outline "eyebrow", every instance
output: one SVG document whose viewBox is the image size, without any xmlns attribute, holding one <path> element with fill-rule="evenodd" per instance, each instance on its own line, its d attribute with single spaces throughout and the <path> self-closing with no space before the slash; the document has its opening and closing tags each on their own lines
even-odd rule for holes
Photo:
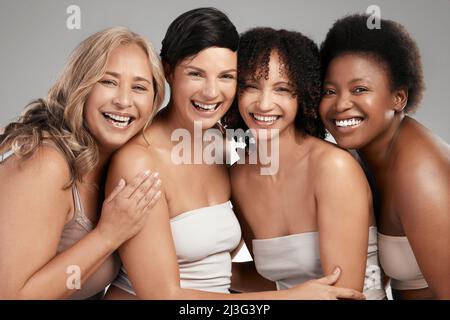
<svg viewBox="0 0 450 320">
<path fill-rule="evenodd" d="M 371 82 L 367 79 L 363 78 L 355 78 L 351 80 L 347 83 L 351 84 L 359 81 L 367 81 Z M 332 85 L 336 84 L 334 82 L 330 81 L 324 81 L 324 85 L 328 84 Z"/>
<path fill-rule="evenodd" d="M 192 66 L 186 65 L 188 66 L 184 66 L 185 69 L 192 69 L 205 73 L 207 72 L 205 70 L 198 67 Z M 220 73 L 220 74 L 233 72 L 237 72 L 237 70 L 235 69 L 227 69 L 229 70 L 225 70 L 221 72 Z"/>
<path fill-rule="evenodd" d="M 275 83 L 274 82 L 274 86 L 284 84 L 282 85 L 286 85 L 291 87 L 294 86 L 290 83 L 285 81 L 279 81 Z"/>
<path fill-rule="evenodd" d="M 148 84 L 152 84 L 152 82 L 145 78 L 140 76 L 136 76 L 132 78 L 134 79 L 132 80 L 137 81 L 144 81 L 150 83 Z M 110 75 L 114 77 L 119 78 L 120 76 L 120 74 L 115 72 L 107 71 L 106 70 L 105 74 Z"/>
</svg>

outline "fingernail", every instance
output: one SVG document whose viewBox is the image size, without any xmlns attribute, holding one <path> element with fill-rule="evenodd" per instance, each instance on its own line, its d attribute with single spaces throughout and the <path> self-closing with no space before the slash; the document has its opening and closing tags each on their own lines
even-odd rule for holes
<svg viewBox="0 0 450 320">
<path fill-rule="evenodd" d="M 337 274 L 339 272 L 339 268 L 337 267 L 336 267 L 333 272 L 333 274 Z"/>
<path fill-rule="evenodd" d="M 154 172 L 153 174 L 153 178 L 157 178 L 159 175 L 159 173 L 158 172 Z"/>
<path fill-rule="evenodd" d="M 149 176 L 151 171 L 150 170 L 146 170 L 144 173 L 145 176 Z"/>
<path fill-rule="evenodd" d="M 125 185 L 125 181 L 122 177 L 119 181 L 118 186 L 123 187 Z"/>
</svg>

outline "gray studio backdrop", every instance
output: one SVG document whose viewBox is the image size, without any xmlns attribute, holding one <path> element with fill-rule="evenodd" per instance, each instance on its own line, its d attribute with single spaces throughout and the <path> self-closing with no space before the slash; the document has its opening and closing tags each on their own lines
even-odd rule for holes
<svg viewBox="0 0 450 320">
<path fill-rule="evenodd" d="M 170 22 L 182 12 L 201 6 L 214 6 L 227 13 L 240 32 L 256 26 L 267 26 L 301 31 L 319 43 L 323 40 L 328 29 L 337 18 L 350 13 L 364 12 L 368 6 L 374 4 L 380 7 L 382 17 L 395 20 L 405 25 L 420 47 L 423 60 L 426 85 L 427 87 L 422 104 L 415 117 L 445 140 L 450 142 L 450 129 L 447 123 L 450 119 L 450 82 L 448 78 L 450 69 L 450 0 L 444 0 L 370 0 L 348 0 L 344 1 L 326 0 L 231 0 L 211 1 L 189 0 L 115 0 L 0 0 L 0 91 L 1 95 L 0 118 L 0 128 L 12 120 L 19 114 L 24 106 L 33 99 L 44 96 L 50 86 L 56 78 L 73 48 L 83 39 L 95 32 L 108 27 L 122 25 L 147 37 L 159 53 L 162 39 Z M 67 29 L 66 21 L 70 15 L 66 11 L 70 5 L 77 5 L 81 11 L 80 29 Z"/>
</svg>

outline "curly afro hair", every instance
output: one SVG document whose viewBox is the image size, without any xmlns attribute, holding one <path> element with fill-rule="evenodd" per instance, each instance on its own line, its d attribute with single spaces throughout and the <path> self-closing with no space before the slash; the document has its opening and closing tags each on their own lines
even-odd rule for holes
<svg viewBox="0 0 450 320">
<path fill-rule="evenodd" d="M 321 72 L 318 46 L 310 39 L 298 32 L 259 27 L 251 29 L 241 35 L 238 52 L 238 95 L 243 89 L 246 79 L 253 78 L 258 80 L 262 78 L 268 79 L 270 56 L 273 51 L 277 52 L 282 62 L 282 72 L 286 74 L 295 91 L 298 102 L 298 110 L 295 120 L 295 127 L 302 133 L 321 138 L 325 138 L 325 131 L 324 126 L 318 115 L 318 108 L 321 96 Z M 221 121 L 227 128 L 238 129 L 236 128 L 248 129 L 239 113 L 236 98 L 230 109 Z"/>
<path fill-rule="evenodd" d="M 391 82 L 390 85 L 392 90 L 403 88 L 407 88 L 408 92 L 408 101 L 404 111 L 407 113 L 413 113 L 416 109 L 421 100 L 425 86 L 424 85 L 422 66 L 419 50 L 416 44 L 404 27 L 398 23 L 390 20 L 381 19 L 381 29 L 368 29 L 367 24 L 370 15 L 355 14 L 337 20 L 327 34 L 325 39 L 320 48 L 320 57 L 324 73 L 333 59 L 342 54 L 351 53 L 362 54 L 373 59 L 386 67 Z"/>
</svg>

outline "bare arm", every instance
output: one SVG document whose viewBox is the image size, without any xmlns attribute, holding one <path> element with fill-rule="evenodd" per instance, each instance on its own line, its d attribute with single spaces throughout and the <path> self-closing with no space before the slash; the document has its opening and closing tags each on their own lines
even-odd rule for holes
<svg viewBox="0 0 450 320">
<path fill-rule="evenodd" d="M 436 161 L 423 161 L 415 167 L 398 172 L 398 178 L 399 184 L 395 186 L 396 207 L 402 226 L 411 246 L 419 266 L 435 299 L 450 299 L 450 232 L 450 161 L 446 160 L 440 163 Z"/>
<path fill-rule="evenodd" d="M 363 291 L 368 244 L 368 234 L 371 200 L 369 186 L 360 167 L 352 157 L 339 149 L 331 153 L 326 153 L 321 156 L 318 167 L 318 172 L 315 186 L 321 261 L 323 270 L 325 274 L 329 273 L 336 265 L 342 269 L 342 275 L 335 285 Z"/>
<path fill-rule="evenodd" d="M 257 272 L 254 261 L 249 261 L 245 262 L 233 262 L 232 269 L 231 288 L 236 291 L 241 292 L 266 291 L 277 290 L 275 283 L 263 277 Z M 238 179 L 232 179 L 233 186 L 232 190 L 233 194 L 232 196 L 233 208 L 240 223 L 242 232 L 243 240 L 253 260 L 252 241 L 255 237 L 251 229 L 241 211 L 238 201 L 239 195 L 245 198 L 245 193 L 241 192 Z"/>
<path fill-rule="evenodd" d="M 57 299 L 69 297 L 76 289 L 67 285 L 69 265 L 79 267 L 81 286 L 119 245 L 120 238 L 110 235 L 111 224 L 120 226 L 124 219 L 104 219 L 103 228 L 96 228 L 70 248 L 59 254 L 57 250 L 63 229 L 72 205 L 71 189 L 62 190 L 70 178 L 69 170 L 64 158 L 55 149 L 48 147 L 42 147 L 29 159 L 21 163 L 13 158 L 8 160 L 8 169 L 0 167 L 0 174 L 2 182 L 0 186 L 0 277 L 2 281 L 0 288 L 0 297 L 6 299 Z"/>
<path fill-rule="evenodd" d="M 135 236 L 121 246 L 119 252 L 123 262 L 138 298 L 145 299 L 304 299 L 311 298 L 311 291 L 314 296 L 315 288 L 324 285 L 318 282 L 307 284 L 292 290 L 274 291 L 231 295 L 180 288 L 179 272 L 177 259 L 171 233 L 168 206 L 163 192 L 161 200 L 156 204 L 143 229 Z M 107 190 L 117 183 L 120 176 L 129 177 L 146 167 L 153 167 L 148 151 L 139 147 L 120 150 L 113 158 L 108 177 Z M 336 297 L 337 294 L 342 296 L 359 298 L 362 297 L 352 290 L 347 289 L 340 292 L 335 292 L 333 287 L 328 291 L 322 290 L 324 297 Z M 335 281 L 335 279 L 322 279 L 322 281 Z"/>
</svg>

